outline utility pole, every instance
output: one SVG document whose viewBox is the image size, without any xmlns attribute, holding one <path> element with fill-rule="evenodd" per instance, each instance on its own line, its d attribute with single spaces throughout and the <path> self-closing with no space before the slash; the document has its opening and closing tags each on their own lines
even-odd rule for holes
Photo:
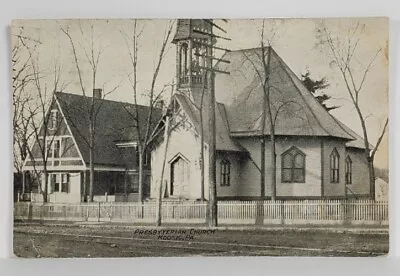
<svg viewBox="0 0 400 276">
<path fill-rule="evenodd" d="M 199 68 L 208 71 L 209 97 L 208 107 L 209 121 L 209 139 L 208 143 L 209 157 L 209 213 L 208 223 L 209 227 L 216 227 L 218 224 L 217 213 L 218 215 L 217 202 L 216 163 L 216 119 L 215 80 L 215 73 L 230 74 L 228 72 L 215 69 L 213 65 L 213 60 L 217 60 L 221 62 L 229 63 L 229 61 L 214 57 L 214 50 L 221 50 L 229 52 L 229 50 L 224 48 L 214 46 L 216 38 L 221 38 L 227 40 L 231 39 L 214 34 L 213 29 L 214 27 L 223 32 L 226 33 L 226 31 L 210 19 L 204 19 L 205 22 L 211 25 L 209 32 L 206 32 L 202 30 L 192 30 L 194 31 L 208 36 L 209 40 L 208 43 L 197 42 L 201 45 L 207 47 L 206 56 L 202 56 L 208 60 L 206 67 L 201 67 Z"/>
</svg>

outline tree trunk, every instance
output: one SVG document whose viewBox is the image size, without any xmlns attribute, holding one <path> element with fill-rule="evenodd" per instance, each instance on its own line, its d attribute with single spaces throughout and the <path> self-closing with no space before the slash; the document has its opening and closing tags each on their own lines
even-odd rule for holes
<svg viewBox="0 0 400 276">
<path fill-rule="evenodd" d="M 264 200 L 265 196 L 265 156 L 266 149 L 265 146 L 266 139 L 264 135 L 262 135 L 261 140 L 261 147 L 260 152 L 261 154 L 261 158 L 260 163 L 261 161 L 260 167 L 261 171 L 260 188 L 260 194 L 261 200 Z"/>
<path fill-rule="evenodd" d="M 164 189 L 163 186 L 164 180 L 164 175 L 166 160 L 168 148 L 169 140 L 169 119 L 170 118 L 166 117 L 165 129 L 164 136 L 165 145 L 164 152 L 163 161 L 161 171 L 160 183 L 159 187 L 158 196 L 158 206 L 156 215 L 157 221 L 156 225 L 161 227 L 162 219 L 162 201 Z"/>
<path fill-rule="evenodd" d="M 139 165 L 138 180 L 139 184 L 138 195 L 138 200 L 139 202 L 143 202 L 144 198 L 144 166 L 143 161 L 144 163 L 144 157 L 145 151 L 140 145 L 138 149 L 139 151 L 139 161 L 138 159 Z"/>
<path fill-rule="evenodd" d="M 43 198 L 43 202 L 46 203 L 48 202 L 48 174 L 46 166 L 45 166 L 43 171 L 44 177 L 44 183 Z"/>
<path fill-rule="evenodd" d="M 274 131 L 272 129 L 271 134 L 271 145 L 270 149 L 271 165 L 271 170 L 270 174 L 271 178 L 271 200 L 274 201 L 276 200 L 276 144 Z"/>
<path fill-rule="evenodd" d="M 89 149 L 89 193 L 89 201 L 92 202 L 93 202 L 94 194 L 93 195 L 94 185 L 94 141 L 93 128 L 91 123 L 89 127 L 90 129 L 90 139 L 89 144 L 90 142 Z"/>
<path fill-rule="evenodd" d="M 375 200 L 375 177 L 374 164 L 374 160 L 373 158 L 368 156 L 367 160 L 368 162 L 369 175 L 370 189 L 370 198 L 373 200 Z"/>
</svg>

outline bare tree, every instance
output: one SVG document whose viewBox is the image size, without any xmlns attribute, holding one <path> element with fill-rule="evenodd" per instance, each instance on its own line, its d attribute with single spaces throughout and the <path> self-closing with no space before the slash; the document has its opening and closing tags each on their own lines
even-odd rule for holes
<svg viewBox="0 0 400 276">
<path fill-rule="evenodd" d="M 275 126 L 272 112 L 271 93 L 270 75 L 271 71 L 270 66 L 271 46 L 272 40 L 275 35 L 274 29 L 272 38 L 265 38 L 265 21 L 263 19 L 260 37 L 260 45 L 261 57 L 255 49 L 254 53 L 257 57 L 256 61 L 245 53 L 246 60 L 250 62 L 260 82 L 263 92 L 260 137 L 260 151 L 261 157 L 260 172 L 261 176 L 260 183 L 260 189 L 261 199 L 264 200 L 265 196 L 265 188 L 266 176 L 265 172 L 266 168 L 265 165 L 266 143 L 265 126 L 267 121 L 269 127 L 270 133 L 269 137 L 271 142 L 270 150 L 271 164 L 271 171 L 270 175 L 271 179 L 271 199 L 274 201 L 276 197 L 276 154 L 275 131 Z M 259 66 L 255 63 L 261 63 L 262 67 Z"/>
<path fill-rule="evenodd" d="M 12 83 L 13 91 L 12 95 L 13 101 L 13 141 L 14 167 L 16 172 L 21 174 L 24 161 L 28 155 L 29 141 L 33 134 L 29 126 L 33 117 L 27 116 L 27 107 L 33 99 L 30 96 L 27 89 L 33 80 L 30 63 L 30 56 L 26 54 L 24 44 L 29 43 L 25 40 L 32 41 L 32 40 L 24 36 L 22 30 L 17 33 L 13 33 L 12 58 Z M 36 47 L 37 43 L 33 43 L 33 47 Z"/>
<path fill-rule="evenodd" d="M 350 28 L 348 37 L 340 37 L 328 28 L 327 24 L 323 21 L 317 31 L 317 37 L 321 46 L 327 46 L 332 62 L 340 72 L 346 88 L 347 93 L 355 109 L 361 125 L 363 133 L 365 152 L 365 156 L 368 163 L 369 173 L 370 195 L 372 199 L 375 198 L 375 183 L 374 160 L 376 152 L 385 134 L 388 123 L 388 118 L 386 118 L 384 125 L 375 146 L 372 150 L 370 146 L 369 133 L 366 123 L 368 117 L 361 108 L 360 99 L 364 93 L 364 85 L 372 67 L 376 59 L 382 51 L 382 48 L 378 48 L 371 56 L 366 66 L 360 70 L 360 63 L 356 57 L 362 37 L 364 33 L 366 25 L 359 22 L 354 26 Z M 360 77 L 357 79 L 358 73 Z"/>
<path fill-rule="evenodd" d="M 146 95 L 146 104 L 149 108 L 149 112 L 141 115 L 136 107 L 135 112 L 133 115 L 133 119 L 136 123 L 136 128 L 138 139 L 138 153 L 139 158 L 138 162 L 139 166 L 139 201 L 142 202 L 144 198 L 144 164 L 145 156 L 147 153 L 149 144 L 152 138 L 152 128 L 154 127 L 154 123 L 158 118 L 155 117 L 155 109 L 157 104 L 165 90 L 170 85 L 165 85 L 158 93 L 156 90 L 156 85 L 160 69 L 167 51 L 167 46 L 169 42 L 173 27 L 175 21 L 169 21 L 166 28 L 160 50 L 156 60 L 156 65 L 152 77 L 150 86 Z M 138 20 L 134 19 L 132 29 L 129 33 L 127 32 L 121 31 L 122 36 L 124 37 L 132 68 L 132 72 L 129 75 L 129 80 L 132 90 L 134 104 L 138 105 L 138 99 L 140 95 L 138 89 L 138 58 L 140 51 L 139 42 L 144 29 L 138 27 Z M 141 124 L 142 120 L 146 122 L 145 124 Z"/>
<path fill-rule="evenodd" d="M 280 91 L 279 82 L 285 81 L 277 77 L 271 80 L 271 75 L 275 73 L 279 66 L 271 67 L 271 57 L 273 53 L 272 45 L 277 33 L 276 26 L 273 25 L 267 36 L 265 26 L 265 20 L 263 20 L 260 33 L 260 48 L 253 49 L 249 52 L 243 52 L 244 59 L 243 62 L 249 62 L 255 73 L 255 77 L 259 80 L 253 90 L 261 86 L 262 94 L 262 106 L 261 113 L 257 120 L 260 120 L 261 127 L 259 131 L 260 141 L 260 166 L 257 165 L 252 156 L 250 158 L 260 172 L 260 194 L 261 200 L 265 200 L 266 174 L 266 144 L 269 138 L 270 144 L 269 148 L 270 164 L 269 172 L 270 180 L 271 200 L 276 201 L 276 142 L 276 128 L 281 112 L 285 112 L 307 123 L 307 119 L 301 114 L 302 106 L 292 99 L 285 98 L 284 91 Z M 259 210 L 260 217 L 263 213 L 262 204 Z M 269 131 L 269 135 L 265 135 L 267 127 Z M 249 96 L 254 92 L 249 90 Z"/>
<path fill-rule="evenodd" d="M 98 82 L 97 77 L 99 70 L 100 59 L 106 48 L 102 43 L 101 37 L 98 42 L 95 33 L 95 25 L 94 21 L 91 21 L 88 29 L 85 29 L 79 20 L 78 26 L 81 37 L 80 39 L 74 38 L 67 24 L 66 28 L 59 23 L 61 32 L 67 37 L 71 47 L 75 68 L 77 72 L 81 91 L 83 96 L 84 96 L 85 106 L 84 110 L 79 110 L 86 121 L 88 126 L 89 133 L 88 137 L 79 131 L 79 128 L 77 128 L 79 134 L 88 146 L 89 150 L 89 201 L 93 203 L 93 193 L 95 173 L 94 171 L 95 155 L 96 121 L 97 117 L 102 105 L 102 101 L 97 104 L 94 93 L 94 90 L 98 88 Z M 91 98 L 85 83 L 84 78 L 85 78 L 83 69 L 86 64 L 90 66 L 91 87 L 90 91 L 93 93 Z M 120 87 L 120 83 L 102 94 L 100 99 L 103 99 Z M 69 116 L 68 111 L 65 111 L 65 116 Z M 80 51 L 83 52 L 83 57 L 80 57 Z M 102 86 L 104 90 L 104 83 Z"/>
<path fill-rule="evenodd" d="M 24 125 L 30 131 L 37 148 L 35 149 L 26 145 L 27 155 L 32 163 L 36 177 L 38 179 L 43 176 L 44 181 L 43 190 L 41 186 L 38 186 L 43 196 L 43 201 L 48 202 L 48 164 L 49 158 L 52 158 L 52 151 L 54 139 L 59 130 L 59 123 L 55 122 L 55 118 L 48 113 L 48 109 L 52 103 L 54 91 L 61 90 L 65 87 L 61 81 L 61 67 L 59 59 L 55 57 L 53 67 L 49 70 L 42 70 L 41 61 L 39 51 L 36 51 L 36 46 L 32 46 L 27 43 L 21 35 L 19 40 L 27 53 L 29 62 L 29 68 L 32 87 L 32 96 L 35 100 L 29 101 L 21 114 Z"/>
</svg>

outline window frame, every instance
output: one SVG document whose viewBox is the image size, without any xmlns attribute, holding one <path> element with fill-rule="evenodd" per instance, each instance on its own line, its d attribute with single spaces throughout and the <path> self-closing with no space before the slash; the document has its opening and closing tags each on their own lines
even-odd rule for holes
<svg viewBox="0 0 400 276">
<path fill-rule="evenodd" d="M 225 187 L 230 187 L 230 182 L 231 176 L 230 178 L 231 168 L 231 162 L 227 159 L 225 158 L 221 160 L 220 165 L 220 186 Z"/>
<path fill-rule="evenodd" d="M 61 172 L 63 173 L 49 173 L 49 184 L 51 188 L 50 190 L 50 194 L 55 193 L 70 193 L 70 175 L 69 173 L 65 173 Z"/>
<path fill-rule="evenodd" d="M 340 156 L 336 148 L 336 146 L 332 151 L 330 155 L 330 183 L 336 183 L 334 184 L 340 183 Z M 337 163 L 337 167 L 336 169 L 336 165 Z"/>
<path fill-rule="evenodd" d="M 62 137 L 58 137 L 54 136 L 55 137 L 51 137 L 45 138 L 45 157 L 46 161 L 51 163 L 49 164 L 52 166 L 59 165 L 59 162 L 62 157 L 63 150 L 62 145 L 62 141 L 63 141 Z M 58 149 L 54 146 L 58 143 Z M 57 154 L 54 153 L 58 152 L 57 153 Z"/>
<path fill-rule="evenodd" d="M 352 167 L 353 163 L 349 155 L 346 157 L 345 164 L 345 175 L 346 185 L 351 185 L 352 183 Z"/>
<path fill-rule="evenodd" d="M 293 146 L 281 154 L 281 183 L 305 183 L 306 181 L 306 154 L 298 148 L 294 146 Z M 300 168 L 296 168 L 296 157 L 301 155 L 302 159 L 302 165 L 304 165 Z M 301 170 L 301 174 L 302 178 L 301 181 L 297 181 L 296 176 L 295 178 L 295 173 L 297 170 Z M 290 156 L 290 166 L 285 166 L 285 162 L 284 161 L 286 156 Z M 290 180 L 289 180 L 285 177 L 285 173 L 288 169 L 290 173 Z"/>
</svg>

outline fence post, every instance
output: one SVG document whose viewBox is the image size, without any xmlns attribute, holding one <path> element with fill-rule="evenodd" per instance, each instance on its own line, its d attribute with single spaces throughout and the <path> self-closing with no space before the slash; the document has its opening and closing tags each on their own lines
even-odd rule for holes
<svg viewBox="0 0 400 276">
<path fill-rule="evenodd" d="M 285 224 L 285 201 L 283 200 L 280 201 L 281 205 L 280 203 L 281 207 L 281 224 Z"/>
<path fill-rule="evenodd" d="M 105 194 L 105 202 L 108 202 L 108 195 L 106 191 Z"/>
<path fill-rule="evenodd" d="M 88 221 L 89 215 L 89 205 L 88 204 L 84 205 L 86 206 L 86 221 Z"/>
<path fill-rule="evenodd" d="M 101 205 L 100 207 L 101 202 L 99 200 L 98 205 L 98 222 L 100 222 L 100 216 L 101 214 L 100 211 L 101 213 L 100 209 Z"/>
<path fill-rule="evenodd" d="M 341 201 L 342 220 L 342 224 L 347 224 L 348 216 L 348 203 L 347 199 Z"/>
<path fill-rule="evenodd" d="M 18 190 L 17 197 L 17 202 L 20 202 L 20 192 Z"/>
<path fill-rule="evenodd" d="M 28 220 L 31 220 L 32 218 L 32 205 L 30 201 L 28 204 Z"/>
</svg>

